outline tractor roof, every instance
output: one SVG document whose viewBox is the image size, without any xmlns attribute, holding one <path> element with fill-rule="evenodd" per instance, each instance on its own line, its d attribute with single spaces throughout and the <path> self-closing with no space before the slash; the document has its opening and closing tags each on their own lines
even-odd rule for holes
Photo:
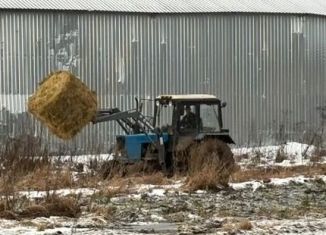
<svg viewBox="0 0 326 235">
<path fill-rule="evenodd" d="M 218 100 L 216 96 L 207 94 L 189 94 L 183 95 L 178 94 L 174 95 L 161 95 L 155 98 L 158 99 L 165 99 L 183 101 L 194 101 L 194 100 L 198 101 L 209 100 L 211 101 L 216 100 L 216 101 Z"/>
</svg>

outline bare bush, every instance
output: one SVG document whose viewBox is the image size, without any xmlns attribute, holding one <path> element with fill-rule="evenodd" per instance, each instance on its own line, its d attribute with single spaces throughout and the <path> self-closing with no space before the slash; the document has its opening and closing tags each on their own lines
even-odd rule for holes
<svg viewBox="0 0 326 235">
<path fill-rule="evenodd" d="M 136 177 L 133 179 L 134 183 L 141 184 L 145 184 L 160 185 L 164 185 L 169 183 L 168 179 L 166 178 L 162 172 L 158 172 L 156 173 L 150 174 L 137 177 Z"/>
<path fill-rule="evenodd" d="M 241 220 L 238 224 L 238 228 L 241 230 L 251 230 L 253 227 L 252 223 L 247 219 L 245 219 Z"/>
<path fill-rule="evenodd" d="M 260 164 L 261 163 L 261 159 L 264 157 L 262 152 L 259 150 L 255 150 L 254 153 L 254 155 L 251 159 L 251 163 L 254 165 Z"/>
<path fill-rule="evenodd" d="M 284 151 L 284 145 L 282 145 L 278 150 L 276 155 L 275 160 L 276 163 L 280 163 L 287 159 L 288 158 L 285 152 Z"/>
<path fill-rule="evenodd" d="M 249 159 L 249 154 L 246 153 L 246 154 L 235 155 L 234 158 L 236 163 L 238 163 L 242 161 L 244 159 Z"/>
<path fill-rule="evenodd" d="M 36 169 L 50 164 L 47 151 L 46 149 L 41 150 L 40 146 L 41 144 L 39 139 L 33 137 L 33 136 L 28 135 L 26 136 L 21 136 L 13 139 L 9 137 L 0 150 L 0 159 L 1 165 L 0 172 L 0 176 L 7 175 L 18 176 L 25 175 L 26 173 L 34 171 Z"/>
<path fill-rule="evenodd" d="M 79 216 L 81 211 L 79 203 L 77 199 L 72 197 L 59 197 L 55 195 L 48 197 L 43 205 L 47 210 L 50 216 L 62 216 L 73 217 L 77 217 Z"/>
<path fill-rule="evenodd" d="M 0 214 L 0 218 L 6 219 L 9 220 L 18 220 L 19 218 L 19 216 L 17 214 L 10 210 L 3 210 L 5 211 L 1 211 Z"/>
<path fill-rule="evenodd" d="M 5 204 L 6 210 L 10 210 L 17 206 L 18 201 L 15 195 L 18 181 L 23 178 L 29 173 L 33 172 L 37 169 L 40 169 L 46 166 L 50 166 L 50 163 L 46 149 L 42 150 L 40 146 L 41 144 L 40 139 L 34 137 L 30 135 L 22 135 L 13 139 L 8 137 L 4 144 L 0 146 L 0 165 L 1 163 L 0 172 L 0 193 L 5 199 Z"/>
<path fill-rule="evenodd" d="M 95 214 L 102 216 L 106 219 L 108 220 L 112 220 L 117 211 L 117 207 L 111 206 L 106 207 L 100 206 L 102 207 L 97 207 L 93 209 L 93 212 L 95 212 Z"/>
<path fill-rule="evenodd" d="M 243 218 L 232 218 L 234 219 L 226 220 L 226 221 L 224 225 L 223 224 L 223 229 L 224 231 L 228 231 L 229 234 L 236 234 L 241 232 L 238 230 L 251 230 L 253 227 L 252 223 L 247 219 Z"/>
<path fill-rule="evenodd" d="M 117 160 L 113 160 L 104 162 L 103 163 L 99 171 L 99 175 L 102 176 L 103 179 L 111 179 L 116 176 L 120 176 L 121 177 L 125 176 L 127 172 L 126 168 L 126 164 L 123 163 Z"/>
<path fill-rule="evenodd" d="M 222 186 L 227 186 L 230 176 L 233 172 L 235 168 L 235 162 L 233 158 L 233 155 L 230 149 L 224 142 L 217 140 L 213 139 L 209 139 L 209 140 L 199 143 L 193 147 L 190 153 L 189 168 L 188 173 L 187 186 L 190 190 L 205 189 L 215 190 Z"/>
<path fill-rule="evenodd" d="M 28 218 L 45 217 L 49 217 L 49 213 L 47 209 L 44 206 L 40 205 L 32 205 L 23 209 L 21 213 L 19 213 L 19 216 L 22 218 Z"/>
<path fill-rule="evenodd" d="M 24 202 L 20 201 L 20 207 L 16 207 L 0 211 L 0 218 L 18 220 L 22 218 L 33 218 L 40 217 L 59 216 L 74 217 L 78 217 L 81 211 L 79 203 L 77 199 L 72 197 L 60 197 L 53 194 L 45 198 L 40 200 L 37 204 L 29 200 Z M 20 198 L 19 201 L 24 199 Z"/>
</svg>

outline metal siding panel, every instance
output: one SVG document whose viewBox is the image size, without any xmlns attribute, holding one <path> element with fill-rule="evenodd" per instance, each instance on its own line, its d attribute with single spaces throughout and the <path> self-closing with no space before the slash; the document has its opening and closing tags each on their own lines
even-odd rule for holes
<svg viewBox="0 0 326 235">
<path fill-rule="evenodd" d="M 310 14 L 325 15 L 326 9 L 326 3 L 322 0 L 222 0 L 218 1 L 204 0 L 200 1 L 194 0 L 140 0 L 121 0 L 117 1 L 109 0 L 94 0 L 90 1 L 84 0 L 73 0 L 65 1 L 61 0 L 53 1 L 11 0 L 0 0 L 0 9 L 26 9 L 49 10 L 69 10 L 98 11 L 121 12 L 132 12 L 155 13 L 183 13 L 218 12 L 240 12 L 263 13 L 283 13 L 306 14 Z"/>
<path fill-rule="evenodd" d="M 225 111 L 225 126 L 231 129 L 231 134 L 239 145 L 245 144 L 274 143 L 286 140 L 304 140 L 309 132 L 317 131 L 321 124 L 321 113 L 316 107 L 325 105 L 325 63 L 326 59 L 325 28 L 325 19 L 321 17 L 302 16 L 248 15 L 170 15 L 159 16 L 110 14 L 100 14 L 8 12 L 0 15 L 0 80 L 1 104 L 14 113 L 20 113 L 26 109 L 25 104 L 27 98 L 35 89 L 44 76 L 52 70 L 69 69 L 75 73 L 92 89 L 98 92 L 101 107 L 118 107 L 125 109 L 134 107 L 134 96 L 152 99 L 157 95 L 164 93 L 198 93 L 207 92 L 215 94 L 229 104 Z M 122 131 L 113 122 L 86 127 L 74 140 L 66 142 L 59 140 L 51 135 L 39 125 L 36 126 L 37 133 L 41 133 L 57 148 L 84 149 L 96 151 L 104 146 L 106 150 L 114 140 L 114 136 Z M 152 113 L 152 105 L 146 104 L 143 109 L 148 115 Z"/>
</svg>

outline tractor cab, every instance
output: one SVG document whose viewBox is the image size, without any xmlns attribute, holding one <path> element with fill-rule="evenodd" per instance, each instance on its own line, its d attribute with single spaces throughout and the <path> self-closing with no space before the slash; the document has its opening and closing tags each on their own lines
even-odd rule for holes
<svg viewBox="0 0 326 235">
<path fill-rule="evenodd" d="M 213 95 L 201 94 L 196 94 L 192 95 L 163 95 L 159 96 L 155 99 L 154 116 L 153 125 L 164 133 L 166 132 L 170 135 L 177 139 L 176 140 L 184 136 L 190 136 L 195 139 L 201 139 L 208 136 L 220 139 L 224 142 L 229 143 L 234 143 L 234 142 L 229 135 L 228 129 L 223 129 L 222 112 L 222 108 L 226 106 L 226 103 L 221 101 Z"/>
</svg>

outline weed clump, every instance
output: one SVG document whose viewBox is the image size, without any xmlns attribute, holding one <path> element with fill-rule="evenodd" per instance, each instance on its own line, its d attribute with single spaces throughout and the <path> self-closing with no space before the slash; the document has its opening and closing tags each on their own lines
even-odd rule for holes
<svg viewBox="0 0 326 235">
<path fill-rule="evenodd" d="M 229 181 L 230 175 L 234 172 L 235 168 L 235 162 L 231 151 L 228 145 L 221 141 L 213 139 L 209 139 L 201 143 L 198 143 L 194 146 L 192 148 L 190 152 L 190 157 L 188 165 L 188 171 L 187 186 L 191 191 L 200 189 L 211 190 L 218 190 L 221 186 L 223 187 L 227 186 Z"/>
<path fill-rule="evenodd" d="M 284 145 L 279 149 L 278 150 L 275 158 L 275 162 L 278 163 L 280 163 L 287 159 L 287 156 L 285 152 L 284 151 Z"/>
<path fill-rule="evenodd" d="M 63 197 L 53 196 L 49 198 L 48 198 L 43 205 L 51 216 L 58 216 L 75 217 L 73 218 L 78 217 L 81 211 L 80 206 L 78 202 L 79 201 L 74 198 L 70 197 Z"/>
</svg>

